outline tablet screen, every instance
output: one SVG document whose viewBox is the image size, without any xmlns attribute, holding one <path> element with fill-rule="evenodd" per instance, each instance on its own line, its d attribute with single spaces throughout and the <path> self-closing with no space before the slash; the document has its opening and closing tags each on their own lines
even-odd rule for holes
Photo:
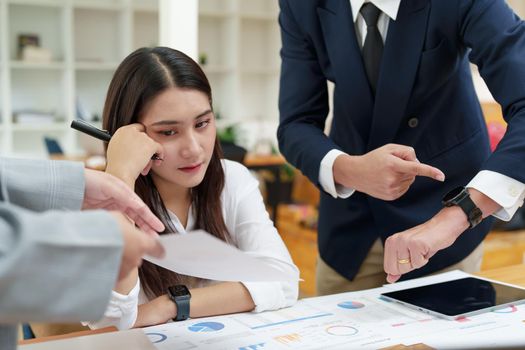
<svg viewBox="0 0 525 350">
<path fill-rule="evenodd" d="M 469 277 L 460 279 L 408 289 L 385 293 L 381 294 L 389 299 L 393 299 L 400 302 L 405 303 L 420 309 L 422 308 L 443 315 L 450 317 L 458 317 L 468 314 L 472 315 L 483 309 L 493 310 L 498 306 L 504 306 L 507 304 L 517 304 L 525 302 L 525 290 L 472 277 Z"/>
</svg>

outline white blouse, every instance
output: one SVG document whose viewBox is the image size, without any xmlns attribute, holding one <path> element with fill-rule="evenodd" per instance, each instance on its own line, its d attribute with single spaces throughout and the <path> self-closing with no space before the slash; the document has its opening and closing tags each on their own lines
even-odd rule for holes
<svg viewBox="0 0 525 350">
<path fill-rule="evenodd" d="M 258 182 L 242 164 L 223 159 L 222 163 L 225 174 L 225 185 L 221 194 L 222 210 L 225 223 L 230 236 L 230 243 L 234 245 L 241 250 L 253 256 L 263 258 L 269 263 L 293 276 L 297 276 L 299 273 L 267 212 L 259 189 Z M 103 318 L 99 321 L 83 323 L 93 329 L 111 326 L 115 326 L 119 329 L 129 329 L 134 325 L 137 315 L 138 305 L 149 301 L 145 294 L 140 287 L 140 280 L 127 296 L 113 291 Z M 293 305 L 298 299 L 298 282 L 242 282 L 249 292 L 255 305 L 254 312 L 279 309 Z M 172 212 L 170 216 L 175 228 L 179 233 L 184 234 L 195 227 L 195 218 L 190 207 L 186 229 Z M 206 281 L 204 285 L 187 287 L 200 287 L 218 282 Z"/>
</svg>

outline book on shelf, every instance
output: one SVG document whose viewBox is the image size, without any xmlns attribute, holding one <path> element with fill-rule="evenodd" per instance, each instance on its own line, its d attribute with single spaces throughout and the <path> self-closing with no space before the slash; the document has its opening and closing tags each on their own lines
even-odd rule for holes
<svg viewBox="0 0 525 350">
<path fill-rule="evenodd" d="M 52 54 L 50 50 L 43 48 L 31 46 L 25 46 L 21 51 L 20 59 L 25 62 L 40 63 L 52 63 Z"/>
</svg>

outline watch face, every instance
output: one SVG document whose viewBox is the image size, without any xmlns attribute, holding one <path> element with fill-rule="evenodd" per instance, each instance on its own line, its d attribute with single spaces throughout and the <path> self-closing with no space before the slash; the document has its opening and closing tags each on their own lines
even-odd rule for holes
<svg viewBox="0 0 525 350">
<path fill-rule="evenodd" d="M 183 296 L 187 296 L 191 294 L 190 293 L 188 289 L 185 285 L 174 285 L 176 286 L 171 286 L 167 289 L 169 289 L 171 295 L 175 297 Z"/>
<path fill-rule="evenodd" d="M 458 187 L 445 194 L 445 195 L 443 198 L 443 202 L 448 202 L 452 200 L 460 194 L 464 189 L 463 187 Z"/>
</svg>

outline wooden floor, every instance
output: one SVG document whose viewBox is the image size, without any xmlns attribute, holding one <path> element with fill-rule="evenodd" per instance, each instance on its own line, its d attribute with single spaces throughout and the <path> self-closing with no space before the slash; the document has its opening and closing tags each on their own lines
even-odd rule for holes
<svg viewBox="0 0 525 350">
<path fill-rule="evenodd" d="M 488 270 L 517 264 L 521 264 L 525 262 L 525 229 L 519 231 L 497 232 L 491 232 L 484 241 L 484 252 L 482 266 L 482 270 Z"/>
</svg>

